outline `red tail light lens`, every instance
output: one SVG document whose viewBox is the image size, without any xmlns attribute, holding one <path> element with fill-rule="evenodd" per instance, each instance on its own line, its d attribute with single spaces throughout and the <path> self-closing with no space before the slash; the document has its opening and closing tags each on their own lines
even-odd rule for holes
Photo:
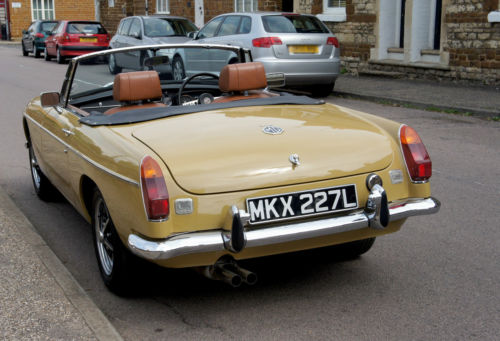
<svg viewBox="0 0 500 341">
<path fill-rule="evenodd" d="M 413 182 L 427 181 L 432 176 L 432 163 L 428 153 L 420 137 L 414 129 L 403 124 L 400 129 L 400 139 L 403 153 L 409 174 Z"/>
<path fill-rule="evenodd" d="M 141 184 L 144 203 L 149 220 L 163 220 L 167 218 L 169 214 L 169 196 L 163 175 L 160 167 L 156 161 L 149 156 L 143 158 L 141 165 Z"/>
<path fill-rule="evenodd" d="M 281 45 L 283 44 L 280 38 L 276 37 L 262 37 L 260 38 L 256 38 L 252 40 L 253 47 L 269 48 L 273 45 Z"/>
<path fill-rule="evenodd" d="M 337 38 L 335 37 L 328 37 L 327 40 L 327 45 L 332 45 L 336 47 L 337 48 L 339 48 L 339 43 Z"/>
<path fill-rule="evenodd" d="M 35 36 L 37 38 L 44 38 L 44 34 L 42 33 L 36 33 Z"/>
<path fill-rule="evenodd" d="M 63 36 L 63 41 L 70 41 L 70 39 L 69 35 L 65 34 Z"/>
</svg>

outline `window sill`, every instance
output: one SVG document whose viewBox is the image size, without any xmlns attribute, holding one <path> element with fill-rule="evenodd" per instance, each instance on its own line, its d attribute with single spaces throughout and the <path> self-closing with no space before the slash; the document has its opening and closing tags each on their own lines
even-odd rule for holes
<svg viewBox="0 0 500 341">
<path fill-rule="evenodd" d="M 500 22 L 500 11 L 493 11 L 488 14 L 488 22 L 492 22 L 492 23 L 496 22 Z"/>
<path fill-rule="evenodd" d="M 317 14 L 316 17 L 322 21 L 327 22 L 345 22 L 346 20 L 347 19 L 345 14 Z"/>
</svg>

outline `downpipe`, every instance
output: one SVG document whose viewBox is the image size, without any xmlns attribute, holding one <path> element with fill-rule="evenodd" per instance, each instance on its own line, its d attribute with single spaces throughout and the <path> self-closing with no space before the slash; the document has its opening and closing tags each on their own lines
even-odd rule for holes
<svg viewBox="0 0 500 341">
<path fill-rule="evenodd" d="M 222 281 L 236 288 L 240 286 L 243 282 L 249 285 L 254 285 L 257 281 L 257 275 L 253 272 L 245 269 L 240 266 L 234 259 L 230 258 L 224 258 L 219 260 L 213 265 L 198 268 L 199 272 L 206 277 L 212 280 Z"/>
</svg>

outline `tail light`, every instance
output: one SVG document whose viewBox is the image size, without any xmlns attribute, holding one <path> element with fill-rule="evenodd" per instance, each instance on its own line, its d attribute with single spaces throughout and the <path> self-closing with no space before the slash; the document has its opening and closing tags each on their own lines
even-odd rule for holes
<svg viewBox="0 0 500 341">
<path fill-rule="evenodd" d="M 163 175 L 160 167 L 156 161 L 149 156 L 143 158 L 141 165 L 141 185 L 144 204 L 148 219 L 154 221 L 163 220 L 167 218 L 169 214 L 169 196 Z"/>
<path fill-rule="evenodd" d="M 65 41 L 70 41 L 70 39 L 69 35 L 65 34 L 62 36 L 64 42 Z"/>
<path fill-rule="evenodd" d="M 428 180 L 432 174 L 432 163 L 428 153 L 420 137 L 414 129 L 406 125 L 402 125 L 400 129 L 400 137 L 401 145 L 407 168 L 410 176 L 413 182 L 423 182 Z"/>
<path fill-rule="evenodd" d="M 36 33 L 35 36 L 37 38 L 44 38 L 44 34 L 42 33 Z"/>
<path fill-rule="evenodd" d="M 260 38 L 256 38 L 252 40 L 253 47 L 269 48 L 273 45 L 282 45 L 282 42 L 280 38 L 276 37 L 262 37 Z"/>
<path fill-rule="evenodd" d="M 332 45 L 336 47 L 337 48 L 339 48 L 339 43 L 337 38 L 335 37 L 328 37 L 327 40 L 327 45 Z"/>
</svg>

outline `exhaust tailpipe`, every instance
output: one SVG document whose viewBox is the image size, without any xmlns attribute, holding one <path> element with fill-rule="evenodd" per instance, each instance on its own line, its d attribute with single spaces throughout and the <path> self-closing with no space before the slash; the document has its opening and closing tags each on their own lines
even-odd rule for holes
<svg viewBox="0 0 500 341">
<path fill-rule="evenodd" d="M 249 285 L 254 285 L 257 281 L 257 275 L 250 271 L 242 268 L 232 259 L 223 259 L 218 261 L 213 265 L 199 268 L 199 272 L 209 279 L 222 281 L 236 288 L 240 286 L 244 282 Z"/>
</svg>

